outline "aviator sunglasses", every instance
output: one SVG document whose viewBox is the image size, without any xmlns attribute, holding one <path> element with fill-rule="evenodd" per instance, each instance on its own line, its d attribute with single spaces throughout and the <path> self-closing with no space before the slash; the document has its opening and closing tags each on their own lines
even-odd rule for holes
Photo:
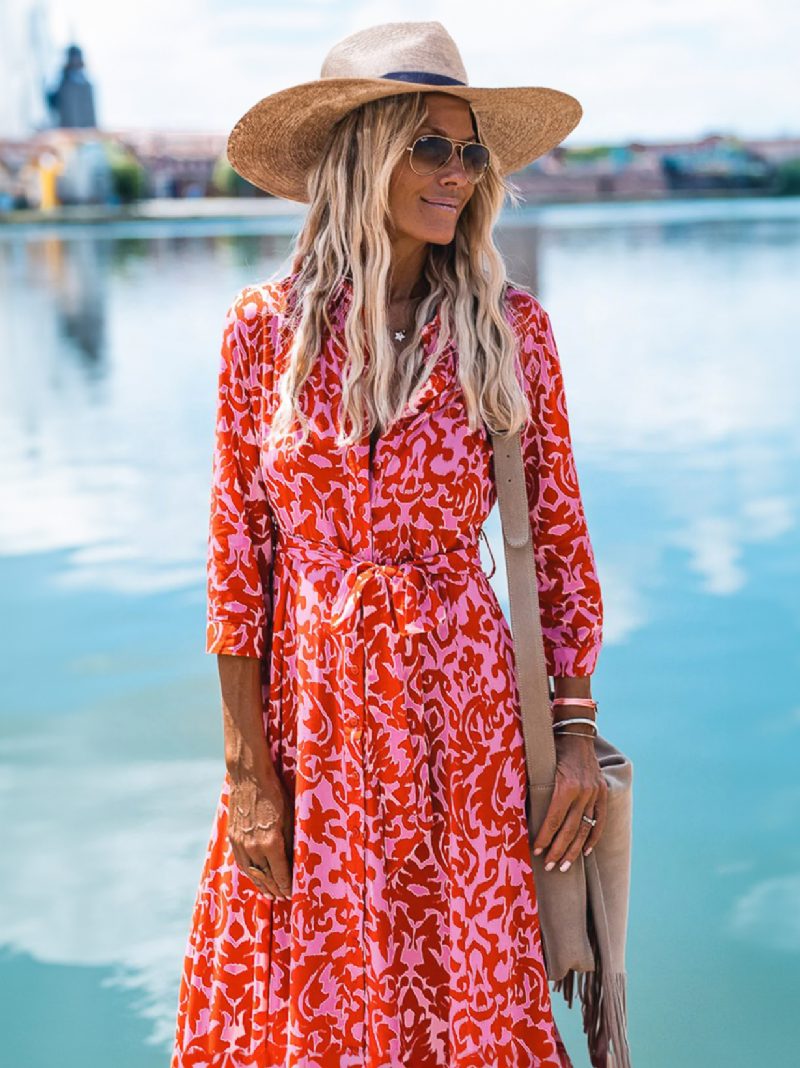
<svg viewBox="0 0 800 1068">
<path fill-rule="evenodd" d="M 419 137 L 406 149 L 410 154 L 410 165 L 413 171 L 421 176 L 431 174 L 447 165 L 458 147 L 462 166 L 468 180 L 473 184 L 478 182 L 485 174 L 490 162 L 490 154 L 486 145 L 473 141 L 458 141 L 444 136 L 434 135 L 424 135 Z"/>
</svg>

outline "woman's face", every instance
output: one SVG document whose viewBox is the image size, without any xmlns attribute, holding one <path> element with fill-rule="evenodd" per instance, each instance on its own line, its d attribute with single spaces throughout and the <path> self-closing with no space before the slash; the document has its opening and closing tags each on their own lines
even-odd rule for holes
<svg viewBox="0 0 800 1068">
<path fill-rule="evenodd" d="M 424 243 L 448 244 L 454 239 L 458 219 L 474 191 L 474 186 L 466 177 L 457 150 L 446 165 L 432 174 L 423 176 L 416 174 L 410 166 L 410 153 L 406 152 L 394 172 L 390 181 L 389 200 L 392 224 L 391 238 L 395 241 L 405 238 Z M 429 115 L 414 136 L 434 133 L 465 141 L 476 140 L 468 102 L 446 94 L 430 93 L 425 95 Z"/>
</svg>

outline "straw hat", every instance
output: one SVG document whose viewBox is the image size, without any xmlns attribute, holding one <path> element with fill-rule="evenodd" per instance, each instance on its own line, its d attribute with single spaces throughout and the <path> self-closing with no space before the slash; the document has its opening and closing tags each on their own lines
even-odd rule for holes
<svg viewBox="0 0 800 1068">
<path fill-rule="evenodd" d="M 354 33 L 335 44 L 322 62 L 321 77 L 269 95 L 251 107 L 237 122 L 228 137 L 227 156 L 234 170 L 261 190 L 292 200 L 308 203 L 307 175 L 323 154 L 333 125 L 348 112 L 366 102 L 389 96 L 418 92 L 443 92 L 468 100 L 477 118 L 481 139 L 492 152 L 494 168 L 502 175 L 512 174 L 556 146 L 576 127 L 583 113 L 580 103 L 568 93 L 545 87 L 478 88 L 470 86 L 458 48 L 442 24 L 436 21 L 385 23 Z"/>
</svg>

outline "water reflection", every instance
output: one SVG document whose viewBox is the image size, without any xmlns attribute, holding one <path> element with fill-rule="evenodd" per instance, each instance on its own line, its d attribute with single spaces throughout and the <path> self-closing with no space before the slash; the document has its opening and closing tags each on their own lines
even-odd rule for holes
<svg viewBox="0 0 800 1068">
<path fill-rule="evenodd" d="M 779 1062 L 788 1039 L 788 994 L 767 995 L 774 974 L 797 975 L 799 890 L 796 773 L 800 728 L 791 670 L 797 649 L 798 369 L 795 353 L 800 205 L 795 201 L 562 207 L 517 213 L 499 232 L 514 278 L 536 290 L 551 317 L 562 360 L 581 487 L 605 594 L 605 645 L 594 685 L 609 732 L 634 757 L 639 787 L 630 959 L 633 1039 L 647 1065 Z M 35 998 L 41 966 L 79 968 L 86 983 L 123 990 L 131 1017 L 148 1025 L 123 1055 L 133 1065 L 162 1063 L 173 1025 L 178 976 L 192 902 L 223 772 L 214 662 L 203 654 L 204 562 L 216 374 L 224 311 L 239 287 L 267 276 L 286 256 L 293 218 L 248 223 L 252 233 L 224 234 L 224 222 L 6 232 L 0 241 L 0 493 L 0 579 L 4 599 L 6 664 L 0 689 L 0 781 L 9 818 L 0 864 L 6 906 L 0 919 L 1 962 L 19 997 Z M 757 1039 L 731 1032 L 726 1023 L 743 996 L 765 1022 Z M 704 964 L 728 976 L 728 988 L 712 992 L 701 975 L 687 975 L 682 962 L 700 943 Z M 506 600 L 497 514 L 491 521 L 498 596 Z M 663 1004 L 682 1019 L 680 1055 Z M 104 1064 L 115 1045 L 100 1038 L 93 1063 Z M 574 1021 L 565 1028 L 574 1049 L 582 1046 Z M 81 1017 L 74 1014 L 59 1021 L 68 1033 Z M 44 1046 L 29 1064 L 51 1063 Z M 8 1041 L 31 1041 L 22 1027 Z"/>
</svg>

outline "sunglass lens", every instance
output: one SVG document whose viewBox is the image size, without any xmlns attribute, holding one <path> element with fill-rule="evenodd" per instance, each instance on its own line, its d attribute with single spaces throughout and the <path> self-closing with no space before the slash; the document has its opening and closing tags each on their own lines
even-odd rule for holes
<svg viewBox="0 0 800 1068">
<path fill-rule="evenodd" d="M 475 182 L 479 180 L 485 173 L 489 164 L 489 150 L 482 144 L 473 143 L 464 147 L 463 154 L 463 163 L 466 176 L 470 181 Z"/>
<path fill-rule="evenodd" d="M 439 136 L 424 136 L 415 141 L 411 155 L 411 162 L 414 170 L 419 174 L 427 174 L 432 173 L 444 165 L 447 161 L 451 152 L 450 142 Z"/>
</svg>

